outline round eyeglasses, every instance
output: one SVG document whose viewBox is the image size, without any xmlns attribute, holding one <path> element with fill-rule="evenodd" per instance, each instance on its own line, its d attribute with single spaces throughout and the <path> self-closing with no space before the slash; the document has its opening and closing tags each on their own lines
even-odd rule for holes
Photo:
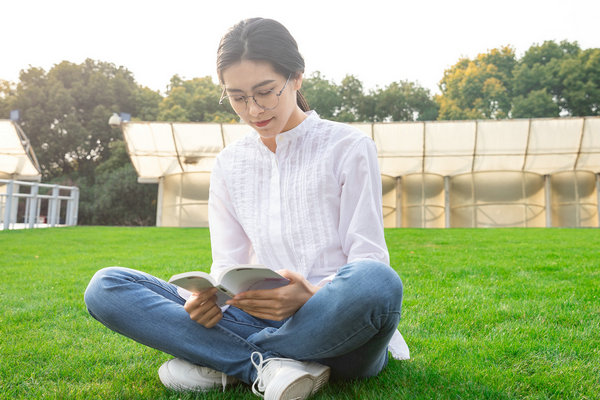
<svg viewBox="0 0 600 400">
<path fill-rule="evenodd" d="M 223 104 L 226 99 L 236 112 L 245 112 L 248 106 L 248 99 L 251 97 L 256 105 L 263 110 L 273 110 L 278 106 L 280 97 L 285 89 L 291 77 L 290 73 L 283 87 L 279 92 L 275 93 L 274 89 L 264 90 L 260 90 L 253 95 L 249 96 L 237 94 L 226 94 L 226 90 L 224 87 L 222 95 L 219 101 L 219 104 Z"/>
</svg>

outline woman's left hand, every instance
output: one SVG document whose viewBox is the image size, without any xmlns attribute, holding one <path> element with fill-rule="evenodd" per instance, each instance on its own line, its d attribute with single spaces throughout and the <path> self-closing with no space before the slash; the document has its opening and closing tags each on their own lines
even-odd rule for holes
<svg viewBox="0 0 600 400">
<path fill-rule="evenodd" d="M 226 302 L 228 304 L 237 307 L 254 316 L 259 318 L 279 321 L 291 316 L 307 302 L 320 288 L 307 281 L 301 274 L 287 270 L 279 270 L 278 273 L 290 280 L 289 285 L 274 289 L 249 291 L 238 294 L 232 299 Z"/>
</svg>

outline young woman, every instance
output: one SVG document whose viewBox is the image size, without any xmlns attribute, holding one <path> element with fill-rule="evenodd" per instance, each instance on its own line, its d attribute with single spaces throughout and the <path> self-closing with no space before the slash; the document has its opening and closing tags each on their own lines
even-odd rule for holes
<svg viewBox="0 0 600 400">
<path fill-rule="evenodd" d="M 401 310 L 402 282 L 390 265 L 384 236 L 381 197 L 381 181 L 374 142 L 350 126 L 320 119 L 308 106 L 300 92 L 305 63 L 292 36 L 279 22 L 258 18 L 241 21 L 223 36 L 218 51 L 217 68 L 223 91 L 221 102 L 228 101 L 240 118 L 253 129 L 248 136 L 224 149 L 217 158 L 210 181 L 209 218 L 213 261 L 211 272 L 216 273 L 225 266 L 258 262 L 278 271 L 291 281 L 288 285 L 277 289 L 249 291 L 236 296 L 222 309 L 215 304 L 215 289 L 192 294 L 142 272 L 114 266 L 97 272 L 86 290 L 85 299 L 89 312 L 110 329 L 176 357 L 159 367 L 159 378 L 170 389 L 202 391 L 237 381 L 253 384 L 253 391 L 267 399 L 304 399 L 319 390 L 330 377 L 344 379 L 376 376 L 387 364 L 388 348 L 399 358 L 408 358 L 408 349 L 397 331 Z"/>
</svg>

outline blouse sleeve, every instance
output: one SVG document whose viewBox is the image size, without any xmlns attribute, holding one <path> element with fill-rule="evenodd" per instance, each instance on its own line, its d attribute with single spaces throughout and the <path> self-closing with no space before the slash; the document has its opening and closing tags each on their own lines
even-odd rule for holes
<svg viewBox="0 0 600 400">
<path fill-rule="evenodd" d="M 211 273 L 218 273 L 219 269 L 225 266 L 251 263 L 254 253 L 249 239 L 238 220 L 223 177 L 224 172 L 221 167 L 218 159 L 211 173 L 208 206 L 208 214 L 212 253 L 212 262 Z"/>
<path fill-rule="evenodd" d="M 340 178 L 341 184 L 340 217 L 339 232 L 344 253 L 348 255 L 348 263 L 361 259 L 370 259 L 379 261 L 389 265 L 389 255 L 384 237 L 382 202 L 382 185 L 375 144 L 371 139 L 365 137 L 360 139 L 356 145 L 347 153 L 347 157 L 342 162 Z"/>
</svg>

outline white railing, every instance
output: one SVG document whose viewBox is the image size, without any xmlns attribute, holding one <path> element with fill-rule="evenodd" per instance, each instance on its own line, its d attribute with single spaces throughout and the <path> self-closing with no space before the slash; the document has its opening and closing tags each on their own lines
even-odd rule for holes
<svg viewBox="0 0 600 400">
<path fill-rule="evenodd" d="M 68 226 L 77 225 L 79 194 L 79 189 L 75 187 L 20 181 L 0 179 L 0 229 L 30 228 L 43 227 Z M 23 192 L 23 188 L 28 188 L 30 192 Z"/>
</svg>

